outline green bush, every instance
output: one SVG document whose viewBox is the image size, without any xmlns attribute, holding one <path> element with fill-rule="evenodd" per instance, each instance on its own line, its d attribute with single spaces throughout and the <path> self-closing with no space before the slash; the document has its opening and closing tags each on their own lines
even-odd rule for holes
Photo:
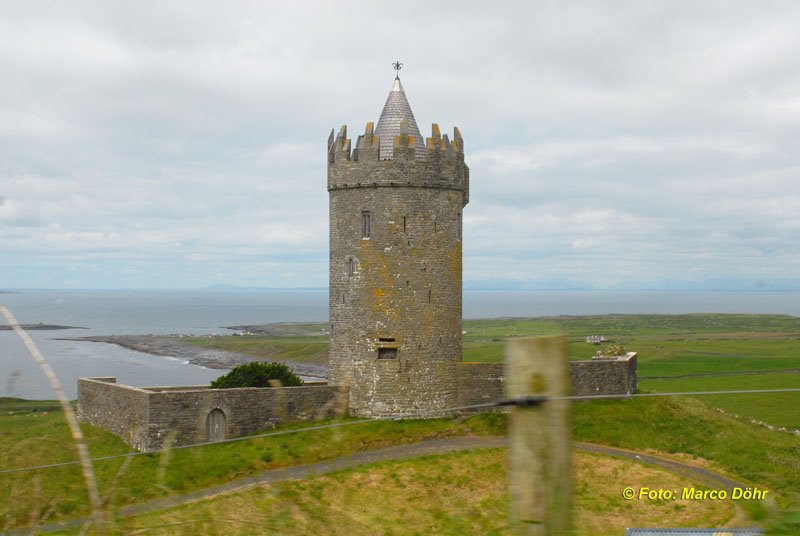
<svg viewBox="0 0 800 536">
<path fill-rule="evenodd" d="M 303 384 L 302 380 L 296 375 L 284 363 L 251 362 L 234 368 L 228 373 L 211 382 L 211 388 L 217 389 L 247 387 L 270 387 L 270 380 L 278 380 L 284 386 L 298 386 Z"/>
</svg>

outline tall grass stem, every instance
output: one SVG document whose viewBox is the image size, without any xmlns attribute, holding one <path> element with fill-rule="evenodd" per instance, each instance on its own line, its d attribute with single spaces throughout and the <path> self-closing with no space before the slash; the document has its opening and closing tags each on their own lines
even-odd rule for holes
<svg viewBox="0 0 800 536">
<path fill-rule="evenodd" d="M 92 518 L 99 532 L 103 533 L 103 512 L 92 461 L 89 455 L 88 448 L 72 407 L 63 389 L 60 381 L 51 367 L 31 338 L 7 307 L 0 305 L 0 311 L 10 326 L 20 338 L 31 355 L 45 374 L 62 407 L 72 438 L 78 454 L 82 471 L 87 488 L 91 508 Z"/>
</svg>

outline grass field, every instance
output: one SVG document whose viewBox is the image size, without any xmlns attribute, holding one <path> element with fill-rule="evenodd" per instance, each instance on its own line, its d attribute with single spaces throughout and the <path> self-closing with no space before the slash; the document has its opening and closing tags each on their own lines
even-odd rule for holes
<svg viewBox="0 0 800 536">
<path fill-rule="evenodd" d="M 98 462 L 95 468 L 101 492 L 111 505 L 122 505 L 203 488 L 260 471 L 334 458 L 363 450 L 433 438 L 469 434 L 496 433 L 502 425 L 496 416 L 484 416 L 463 421 L 445 420 L 377 421 L 336 428 L 174 451 L 165 456 L 149 454 Z M 0 530 L 7 530 L 34 520 L 44 522 L 87 512 L 86 492 L 79 468 L 75 465 L 0 475 Z M 0 470 L 59 463 L 78 459 L 61 412 L 0 415 Z M 129 453 L 130 448 L 114 435 L 101 429 L 83 425 L 92 457 Z M 282 430 L 304 428 L 300 425 L 287 426 Z"/>
<path fill-rule="evenodd" d="M 377 532 L 407 534 L 415 531 L 396 528 L 396 512 L 381 516 L 379 506 L 402 496 L 416 524 L 439 533 L 506 533 L 505 521 L 497 512 L 505 511 L 503 462 L 482 453 L 432 460 L 420 460 L 364 468 L 258 491 L 253 495 L 234 495 L 161 514 L 138 518 L 119 528 L 124 532 L 191 534 L 221 507 L 268 517 L 278 533 L 291 533 L 293 527 L 324 527 L 345 520 L 355 525 L 354 534 Z M 605 335 L 639 354 L 640 388 L 660 392 L 707 390 L 800 387 L 800 319 L 786 316 L 752 315 L 613 316 L 464 321 L 464 359 L 494 363 L 502 359 L 504 341 L 507 337 L 566 333 L 572 358 L 588 358 L 597 348 L 585 342 L 586 335 Z M 697 398 L 683 397 L 590 402 L 573 404 L 573 434 L 576 440 L 663 453 L 704 464 L 770 490 L 782 507 L 800 508 L 800 437 L 785 432 L 773 431 L 714 409 L 791 428 L 800 428 L 800 396 L 794 393 L 782 395 L 734 395 Z M 430 438 L 469 434 L 505 434 L 505 418 L 495 414 L 466 419 L 357 423 L 346 427 L 173 451 L 167 455 L 144 455 L 96 463 L 100 489 L 110 508 L 208 487 L 268 469 L 318 461 L 372 448 Z M 86 491 L 77 465 L 0 475 L 0 531 L 87 514 Z M 0 470 L 76 460 L 63 417 L 53 402 L 0 399 Z M 598 491 L 586 475 L 579 477 L 577 519 L 583 533 L 635 519 L 634 505 L 620 501 L 614 494 L 624 476 L 636 473 L 629 467 L 616 469 L 617 476 L 599 475 L 604 485 Z M 303 334 L 293 337 L 220 337 L 195 341 L 271 359 L 326 360 L 326 337 Z M 92 457 L 127 453 L 129 448 L 111 433 L 84 425 Z M 674 509 L 674 505 L 661 505 L 665 509 L 643 513 L 644 518 L 662 515 L 694 522 L 716 522 L 713 515 L 730 513 Z M 257 534 L 262 527 L 248 525 L 234 515 L 233 521 L 221 521 L 206 533 Z M 429 508 L 424 494 L 414 486 L 417 478 L 438 497 L 448 497 L 449 508 Z M 472 470 L 483 487 L 470 488 L 459 475 Z M 355 504 L 364 508 L 357 520 L 341 517 Z M 370 487 L 372 482 L 382 483 L 385 495 Z M 264 505 L 271 505 L 282 514 L 271 518 L 273 510 Z M 481 512 L 469 510 L 476 500 Z M 263 506 L 245 506 L 256 499 Z"/>
<path fill-rule="evenodd" d="M 697 397 L 704 403 L 734 414 L 762 421 L 776 426 L 794 430 L 800 429 L 800 393 L 773 393 L 771 394 L 746 394 L 709 396 Z M 642 380 L 639 384 L 641 389 L 651 391 L 670 392 L 771 389 L 800 387 L 800 373 L 766 373 L 740 375 L 654 380 Z"/>
<path fill-rule="evenodd" d="M 317 461 L 367 449 L 430 438 L 469 434 L 505 434 L 505 416 L 491 414 L 460 420 L 379 421 L 323 430 L 173 451 L 168 455 L 145 455 L 96 463 L 101 493 L 111 508 L 211 486 L 267 469 Z M 650 450 L 693 460 L 770 490 L 782 506 L 800 506 L 800 440 L 792 434 L 764 429 L 720 413 L 692 399 L 662 398 L 580 403 L 573 406 L 573 432 L 575 439 L 639 450 Z M 86 493 L 78 466 L 71 466 L 0 475 L 0 531 L 38 523 L 49 522 L 87 513 Z M 0 469 L 61 462 L 75 459 L 74 450 L 69 447 L 68 433 L 59 412 L 0 415 Z M 606 478 L 604 488 L 586 487 L 584 498 L 598 497 L 595 505 L 579 502 L 578 517 L 586 515 L 602 524 L 619 515 L 623 522 L 630 508 L 613 495 L 623 485 L 643 485 L 633 473 L 622 472 L 618 478 Z M 128 447 L 112 434 L 89 426 L 84 426 L 92 457 L 128 452 Z M 298 513 L 281 522 L 289 523 L 302 517 L 308 495 L 322 501 L 327 493 L 314 491 L 316 485 L 300 483 L 297 492 L 301 497 Z M 461 506 L 429 511 L 430 523 L 444 523 L 453 517 L 452 531 L 458 527 Z M 442 493 L 455 493 L 463 486 L 457 477 L 451 481 L 446 474 L 439 477 Z M 425 507 L 424 497 L 415 494 L 409 500 L 409 508 Z M 684 514 L 667 505 L 660 515 L 679 516 Z M 439 462 L 433 462 L 430 467 L 419 466 L 422 473 L 435 472 Z M 353 489 L 353 501 L 367 502 Z M 294 500 L 291 492 L 280 501 Z M 506 508 L 500 501 L 490 508 Z M 190 510 L 189 517 L 205 515 Z M 608 510 L 608 520 L 598 515 Z M 502 470 L 496 481 L 502 485 Z"/>
<path fill-rule="evenodd" d="M 504 448 L 426 457 L 402 462 L 382 463 L 304 480 L 257 488 L 119 522 L 120 533 L 147 529 L 149 534 L 201 533 L 252 534 L 258 530 L 271 534 L 391 535 L 396 534 L 510 534 L 508 516 L 507 453 Z M 745 518 L 732 502 L 721 503 L 686 501 L 668 505 L 661 501 L 624 502 L 618 490 L 606 485 L 609 480 L 630 480 L 652 487 L 684 488 L 695 484 L 681 477 L 627 461 L 578 453 L 574 460 L 576 488 L 576 535 L 622 534 L 627 526 L 724 526 L 734 518 L 741 523 Z"/>
<path fill-rule="evenodd" d="M 691 314 L 687 315 L 619 315 L 548 317 L 527 319 L 503 319 L 464 320 L 463 360 L 470 362 L 502 362 L 506 338 L 564 333 L 568 338 L 571 359 L 588 359 L 599 348 L 585 342 L 587 335 L 603 335 L 639 353 L 638 368 L 639 388 L 646 391 L 677 392 L 709 390 L 800 388 L 800 318 L 784 315 Z M 327 337 L 302 335 L 298 337 L 221 337 L 192 340 L 195 344 L 244 353 L 268 359 L 286 359 L 324 363 L 327 358 Z M 732 395 L 703 398 L 704 403 L 747 418 L 793 429 L 800 428 L 800 393 L 765 395 Z M 308 325 L 306 332 L 320 331 L 320 324 Z"/>
<path fill-rule="evenodd" d="M 184 338 L 186 342 L 202 347 L 241 353 L 275 361 L 289 360 L 320 364 L 327 364 L 329 343 L 327 336 L 261 336 L 224 336 Z"/>
<path fill-rule="evenodd" d="M 59 410 L 61 407 L 59 402 L 55 400 L 29 400 L 12 397 L 0 397 L 0 415 L 31 413 L 46 411 Z"/>
</svg>

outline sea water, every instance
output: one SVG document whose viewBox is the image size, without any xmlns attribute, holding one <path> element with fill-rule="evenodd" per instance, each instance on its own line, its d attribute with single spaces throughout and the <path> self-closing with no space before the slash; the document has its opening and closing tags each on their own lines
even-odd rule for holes
<svg viewBox="0 0 800 536">
<path fill-rule="evenodd" d="M 290 290 L 209 289 L 201 290 L 29 290 L 0 294 L 0 302 L 10 309 L 20 323 L 65 325 L 86 328 L 51 331 L 32 330 L 28 332 L 59 377 L 68 396 L 76 397 L 77 378 L 88 376 L 116 376 L 120 383 L 137 386 L 206 384 L 224 372 L 192 365 L 180 360 L 138 352 L 110 344 L 60 339 L 96 335 L 153 334 L 230 334 L 226 327 L 243 324 L 259 324 L 275 322 L 326 322 L 328 317 L 327 290 Z M 676 314 L 698 312 L 737 313 L 773 313 L 800 316 L 800 292 L 691 292 L 519 291 L 466 291 L 464 295 L 464 318 L 524 317 L 624 313 Z M 36 399 L 53 399 L 54 395 L 44 376 L 14 332 L 0 330 L 0 395 Z"/>
</svg>

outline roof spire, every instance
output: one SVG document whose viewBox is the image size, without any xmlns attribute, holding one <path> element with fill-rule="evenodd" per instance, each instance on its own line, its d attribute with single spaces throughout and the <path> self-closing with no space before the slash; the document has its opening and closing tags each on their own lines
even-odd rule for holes
<svg viewBox="0 0 800 536">
<path fill-rule="evenodd" d="M 427 155 L 423 138 L 420 132 L 399 78 L 399 71 L 404 65 L 397 60 L 393 65 L 394 69 L 398 72 L 374 132 L 380 139 L 379 159 L 384 160 L 393 158 L 394 137 L 401 135 L 401 123 L 406 122 L 407 133 L 413 140 L 416 159 L 425 159 Z"/>
</svg>

